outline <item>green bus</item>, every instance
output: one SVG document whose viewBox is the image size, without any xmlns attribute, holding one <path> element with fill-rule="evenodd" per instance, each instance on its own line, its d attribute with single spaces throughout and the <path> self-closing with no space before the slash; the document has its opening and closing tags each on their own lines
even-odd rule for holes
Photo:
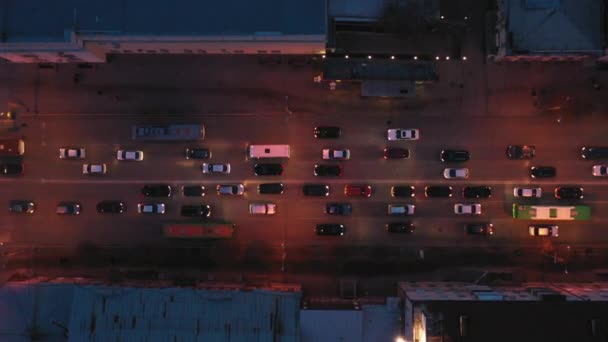
<svg viewBox="0 0 608 342">
<path fill-rule="evenodd" d="M 529 220 L 589 220 L 591 217 L 591 207 L 584 205 L 574 205 L 570 206 L 566 205 L 530 205 L 512 204 L 512 212 L 513 218 Z"/>
</svg>

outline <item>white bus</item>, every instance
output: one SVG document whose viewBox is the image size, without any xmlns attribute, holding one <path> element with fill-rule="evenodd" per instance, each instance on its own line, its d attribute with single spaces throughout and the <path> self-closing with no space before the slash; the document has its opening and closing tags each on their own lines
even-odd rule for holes
<svg viewBox="0 0 608 342">
<path fill-rule="evenodd" d="M 249 158 L 256 158 L 254 159 L 263 158 L 290 158 L 290 145 L 249 145 Z"/>
</svg>

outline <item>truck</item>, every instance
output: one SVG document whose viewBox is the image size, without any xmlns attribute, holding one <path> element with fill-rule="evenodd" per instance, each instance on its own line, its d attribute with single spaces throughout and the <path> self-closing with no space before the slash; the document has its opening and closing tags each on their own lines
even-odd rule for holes
<svg viewBox="0 0 608 342">
<path fill-rule="evenodd" d="M 25 150 L 25 145 L 24 140 L 20 139 L 0 139 L 0 156 L 20 156 L 24 154 Z"/>
<path fill-rule="evenodd" d="M 236 225 L 225 222 L 190 222 L 186 223 L 167 223 L 163 225 L 163 235 L 168 238 L 187 239 L 228 239 L 233 237 Z"/>
<path fill-rule="evenodd" d="M 205 127 L 201 124 L 169 124 L 165 125 L 136 125 L 132 126 L 132 139 L 142 141 L 191 141 L 204 140 L 205 132 Z"/>
</svg>

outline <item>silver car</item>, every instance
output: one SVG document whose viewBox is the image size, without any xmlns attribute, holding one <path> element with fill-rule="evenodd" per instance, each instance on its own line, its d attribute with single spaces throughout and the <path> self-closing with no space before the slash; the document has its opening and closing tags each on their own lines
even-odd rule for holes
<svg viewBox="0 0 608 342">
<path fill-rule="evenodd" d="M 402 140 L 418 140 L 420 136 L 419 134 L 419 130 L 417 129 L 407 129 L 398 128 L 394 129 L 388 129 L 387 132 L 387 138 L 389 141 Z"/>
<path fill-rule="evenodd" d="M 449 179 L 465 179 L 469 178 L 469 169 L 467 168 L 445 168 L 443 172 L 443 174 L 444 178 Z"/>
<path fill-rule="evenodd" d="M 122 150 L 118 150 L 116 154 L 116 156 L 117 160 L 126 161 L 141 161 L 144 159 L 144 155 L 143 151 L 138 150 L 132 151 Z"/>
<path fill-rule="evenodd" d="M 250 214 L 272 215 L 277 213 L 276 212 L 276 204 L 272 203 L 251 203 L 249 206 L 249 210 Z"/>
<path fill-rule="evenodd" d="M 540 187 L 534 188 L 516 187 L 513 189 L 513 193 L 514 197 L 529 198 L 541 198 L 542 194 L 542 190 Z"/>
<path fill-rule="evenodd" d="M 86 152 L 84 148 L 66 147 L 59 149 L 59 158 L 62 159 L 84 159 L 86 156 Z"/>
<path fill-rule="evenodd" d="M 217 194 L 220 195 L 243 195 L 245 189 L 243 184 L 220 184 L 218 185 L 217 186 Z"/>
<path fill-rule="evenodd" d="M 608 165 L 594 165 L 592 168 L 592 175 L 598 177 L 604 177 L 608 176 Z"/>
<path fill-rule="evenodd" d="M 459 203 L 454 205 L 454 213 L 456 214 L 473 215 L 480 215 L 481 213 L 481 204 L 475 203 L 471 204 L 467 204 Z"/>
<path fill-rule="evenodd" d="M 137 211 L 138 213 L 147 214 L 164 214 L 166 211 L 166 205 L 163 203 L 139 203 L 137 206 Z"/>
<path fill-rule="evenodd" d="M 331 149 L 327 148 L 322 150 L 322 159 L 327 160 L 349 160 L 350 158 L 350 150 L 348 149 Z"/>
<path fill-rule="evenodd" d="M 231 168 L 230 164 L 219 164 L 203 163 L 201 168 L 203 174 L 230 174 L 231 170 Z"/>
</svg>

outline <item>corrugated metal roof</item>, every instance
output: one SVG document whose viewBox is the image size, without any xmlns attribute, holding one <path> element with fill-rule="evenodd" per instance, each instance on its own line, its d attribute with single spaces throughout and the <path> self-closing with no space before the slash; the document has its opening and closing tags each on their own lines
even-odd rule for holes
<svg viewBox="0 0 608 342">
<path fill-rule="evenodd" d="M 67 341 L 172 341 L 299 341 L 299 320 L 300 292 L 276 292 L 264 290 L 238 291 L 171 288 L 160 289 L 42 283 L 30 285 L 10 284 L 0 288 L 0 313 L 3 318 L 0 322 L 0 340 L 9 335 L 11 341 L 30 341 L 28 333 L 33 325 L 39 331 L 65 341 L 68 330 Z"/>
</svg>

